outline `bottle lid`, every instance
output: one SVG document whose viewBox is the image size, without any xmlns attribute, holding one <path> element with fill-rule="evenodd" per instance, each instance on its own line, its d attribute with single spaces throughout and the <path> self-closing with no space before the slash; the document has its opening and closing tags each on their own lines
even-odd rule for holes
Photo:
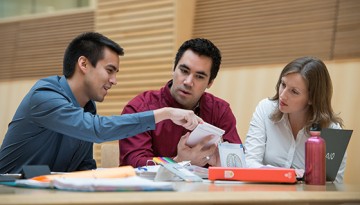
<svg viewBox="0 0 360 205">
<path fill-rule="evenodd" d="M 321 127 L 319 123 L 313 123 L 311 127 L 310 126 L 310 131 L 321 131 Z"/>
</svg>

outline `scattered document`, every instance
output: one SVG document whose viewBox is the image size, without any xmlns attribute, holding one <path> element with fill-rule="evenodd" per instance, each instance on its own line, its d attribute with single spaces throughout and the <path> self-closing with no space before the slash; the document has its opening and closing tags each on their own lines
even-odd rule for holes
<svg viewBox="0 0 360 205">
<path fill-rule="evenodd" d="M 170 191 L 174 190 L 173 184 L 169 182 L 155 182 L 151 180 L 136 176 L 135 169 L 130 166 L 126 166 L 120 167 L 93 170 L 72 172 L 61 174 L 45 175 L 39 176 L 29 179 L 20 179 L 5 185 L 31 188 L 44 188 L 75 191 L 156 191 Z"/>
<path fill-rule="evenodd" d="M 158 181 L 183 181 L 183 179 L 182 179 L 166 169 L 160 165 L 153 165 L 151 166 L 145 166 L 136 168 L 135 171 L 137 175 L 144 178 L 153 180 Z M 208 177 L 208 169 L 194 165 L 191 165 L 190 161 L 185 161 L 177 163 L 182 166 L 189 171 L 203 179 L 207 179 Z"/>
<path fill-rule="evenodd" d="M 161 165 L 157 174 L 154 180 L 157 181 L 174 181 L 175 178 L 179 178 L 188 182 L 202 182 L 202 178 L 185 168 L 184 166 L 170 158 L 166 157 L 153 157 L 153 161 Z"/>
</svg>

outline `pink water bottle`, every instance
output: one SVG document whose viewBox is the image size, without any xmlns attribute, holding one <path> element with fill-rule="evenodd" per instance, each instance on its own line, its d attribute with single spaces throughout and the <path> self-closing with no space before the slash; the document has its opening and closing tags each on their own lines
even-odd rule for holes
<svg viewBox="0 0 360 205">
<path fill-rule="evenodd" d="M 325 159 L 326 151 L 326 145 L 324 140 L 320 136 L 320 131 L 321 129 L 319 124 L 314 123 L 310 129 L 310 138 L 306 141 L 305 146 L 305 183 L 312 185 L 325 185 L 326 179 L 326 163 Z"/>
</svg>

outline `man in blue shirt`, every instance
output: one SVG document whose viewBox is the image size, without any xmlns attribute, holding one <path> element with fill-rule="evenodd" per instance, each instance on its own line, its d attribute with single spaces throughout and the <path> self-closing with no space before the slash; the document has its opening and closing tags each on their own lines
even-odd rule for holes
<svg viewBox="0 0 360 205">
<path fill-rule="evenodd" d="M 63 71 L 63 76 L 51 76 L 38 81 L 24 98 L 18 108 L 9 126 L 0 150 L 0 173 L 19 173 L 24 165 L 48 165 L 52 172 L 66 172 L 82 170 L 95 169 L 96 165 L 93 155 L 93 142 L 98 143 L 122 139 L 146 131 L 155 129 L 155 124 L 163 120 L 167 119 L 190 130 L 194 129 L 202 120 L 191 111 L 172 108 L 166 108 L 138 113 L 118 116 L 100 116 L 96 114 L 96 107 L 94 101 L 102 102 L 108 91 L 116 83 L 116 75 L 119 70 L 119 56 L 124 54 L 123 50 L 117 43 L 98 33 L 91 32 L 80 35 L 70 42 L 64 54 Z"/>
</svg>

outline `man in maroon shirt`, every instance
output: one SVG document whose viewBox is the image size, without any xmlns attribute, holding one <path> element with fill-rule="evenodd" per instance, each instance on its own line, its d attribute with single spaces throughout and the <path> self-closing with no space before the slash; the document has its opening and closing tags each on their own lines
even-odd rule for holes
<svg viewBox="0 0 360 205">
<path fill-rule="evenodd" d="M 232 143 L 241 143 L 236 127 L 236 120 L 234 115 L 227 102 L 204 91 L 211 87 L 217 75 L 221 62 L 221 54 L 218 48 L 210 41 L 206 39 L 197 38 L 185 41 L 176 54 L 173 71 L 173 79 L 169 81 L 166 85 L 159 90 L 155 91 L 147 91 L 137 96 L 128 103 L 124 108 L 122 114 L 134 113 L 149 110 L 153 110 L 164 107 L 171 107 L 192 110 L 206 122 L 225 130 L 223 140 Z M 204 146 L 210 137 L 206 138 L 198 144 L 193 147 L 186 146 L 186 142 L 190 131 L 180 126 L 174 124 L 168 119 L 157 124 L 155 130 L 142 133 L 130 138 L 124 139 L 119 141 L 120 155 L 120 165 L 130 165 L 134 167 L 145 166 L 148 160 L 158 156 L 173 158 L 176 162 L 187 161 L 191 161 L 191 164 L 201 166 L 220 166 L 220 162 L 217 145 Z"/>
</svg>

